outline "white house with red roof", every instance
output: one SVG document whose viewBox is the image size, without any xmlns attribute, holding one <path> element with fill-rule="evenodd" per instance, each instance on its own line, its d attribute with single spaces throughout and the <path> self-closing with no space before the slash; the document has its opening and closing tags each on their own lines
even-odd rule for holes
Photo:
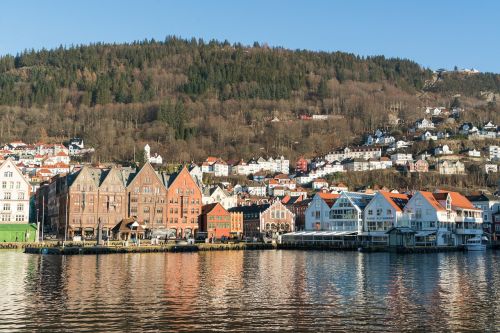
<svg viewBox="0 0 500 333">
<path fill-rule="evenodd" d="M 328 230 L 328 224 L 330 220 L 330 212 L 331 208 L 335 202 L 340 196 L 339 194 L 336 194 L 319 192 L 314 195 L 308 207 L 305 212 L 305 231 L 317 231 Z"/>
<path fill-rule="evenodd" d="M 312 183 L 312 186 L 313 190 L 319 190 L 323 188 L 327 188 L 329 186 L 328 181 L 327 181 L 323 178 L 317 178 L 319 179 L 315 179 Z"/>
<path fill-rule="evenodd" d="M 415 195 L 410 199 L 404 209 L 404 217 L 400 226 L 408 226 L 417 231 L 416 238 L 416 245 L 451 246 L 457 246 L 465 243 L 467 239 L 477 235 L 482 235 L 482 211 L 474 207 L 469 200 L 459 193 L 453 192 L 440 191 L 435 193 L 423 191 L 417 191 Z"/>
<path fill-rule="evenodd" d="M 408 195 L 405 194 L 393 193 L 386 191 L 378 191 L 366 207 L 364 211 L 364 220 L 363 235 L 369 236 L 371 242 L 386 244 L 388 239 L 386 232 L 393 227 L 398 226 L 398 222 L 403 216 L 403 210 L 409 199 Z"/>
</svg>

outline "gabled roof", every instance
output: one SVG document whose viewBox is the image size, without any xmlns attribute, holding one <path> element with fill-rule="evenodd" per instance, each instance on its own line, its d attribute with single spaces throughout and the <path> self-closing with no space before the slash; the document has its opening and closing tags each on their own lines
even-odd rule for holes
<svg viewBox="0 0 500 333">
<path fill-rule="evenodd" d="M 385 191 L 379 191 L 378 193 L 384 197 L 387 201 L 396 211 L 401 212 L 406 204 L 408 202 L 409 198 L 406 194 L 393 193 Z"/>
<path fill-rule="evenodd" d="M 477 210 L 477 208 L 473 206 L 473 205 L 466 197 L 461 194 L 457 192 L 449 192 L 441 191 L 437 193 L 434 193 L 434 197 L 438 200 L 446 200 L 447 196 L 449 195 L 451 199 L 451 204 L 452 208 L 459 208 L 464 209 Z"/>
<path fill-rule="evenodd" d="M 213 210 L 218 206 L 225 210 L 221 204 L 219 203 L 210 203 L 212 204 L 207 204 L 202 206 L 201 214 L 205 215 L 206 214 L 210 213 Z"/>
<path fill-rule="evenodd" d="M 444 211 L 446 210 L 436 199 L 432 192 L 423 191 L 419 191 L 419 192 L 429 204 L 438 211 Z"/>
</svg>

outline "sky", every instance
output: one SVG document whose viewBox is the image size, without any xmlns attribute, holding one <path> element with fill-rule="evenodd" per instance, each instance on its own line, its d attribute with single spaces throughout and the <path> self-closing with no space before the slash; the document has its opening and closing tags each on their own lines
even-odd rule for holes
<svg viewBox="0 0 500 333">
<path fill-rule="evenodd" d="M 303 49 L 327 51 L 343 51 L 363 55 L 379 55 L 412 59 L 425 67 L 433 69 L 473 68 L 486 72 L 500 72 L 500 1 L 494 0 L 465 1 L 459 0 L 378 0 L 300 0 L 223 0 L 219 1 L 185 0 L 172 1 L 148 0 L 50 0 L 1 0 L 0 5 L 0 54 L 15 54 L 26 49 L 50 48 L 97 42 L 128 42 L 153 38 L 159 40 L 171 35 L 187 38 L 202 38 L 207 41 L 213 39 L 250 44 L 256 41 L 290 49 Z"/>
</svg>

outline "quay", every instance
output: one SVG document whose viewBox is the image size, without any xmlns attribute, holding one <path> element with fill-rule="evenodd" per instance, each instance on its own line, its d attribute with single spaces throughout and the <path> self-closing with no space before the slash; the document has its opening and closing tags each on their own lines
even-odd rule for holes
<svg viewBox="0 0 500 333">
<path fill-rule="evenodd" d="M 246 243 L 224 244 L 207 244 L 203 243 L 197 244 L 174 244 L 154 245 L 132 246 L 124 246 L 120 244 L 105 246 L 85 246 L 81 244 L 72 244 L 65 246 L 49 244 L 49 246 L 41 244 L 32 244 L 22 247 L 22 244 L 18 247 L 14 244 L 10 242 L 10 246 L 1 248 L 24 248 L 24 253 L 31 254 L 71 255 L 102 254 L 125 253 L 147 253 L 170 252 L 176 253 L 179 252 L 217 251 L 244 250 L 268 250 L 275 249 L 275 245 L 262 243 Z"/>
</svg>

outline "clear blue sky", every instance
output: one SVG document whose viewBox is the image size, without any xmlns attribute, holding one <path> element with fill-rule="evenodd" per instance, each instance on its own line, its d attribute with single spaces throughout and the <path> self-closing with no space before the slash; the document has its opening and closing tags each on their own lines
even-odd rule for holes
<svg viewBox="0 0 500 333">
<path fill-rule="evenodd" d="M 500 72 L 500 1 L 494 0 L 468 1 L 454 0 L 382 0 L 304 1 L 242 0 L 206 1 L 180 0 L 176 1 L 142 0 L 133 1 L 123 0 L 37 0 L 1 0 L 0 5 L 0 54 L 14 54 L 27 48 L 52 48 L 57 46 L 95 42 L 128 42 L 147 38 L 164 39 L 168 34 L 188 38 L 218 39 L 251 44 L 255 41 L 265 42 L 272 46 L 281 46 L 292 49 L 304 49 L 333 51 L 340 50 L 362 55 L 380 55 L 409 58 L 429 68 L 474 67 L 482 71 Z"/>
</svg>

